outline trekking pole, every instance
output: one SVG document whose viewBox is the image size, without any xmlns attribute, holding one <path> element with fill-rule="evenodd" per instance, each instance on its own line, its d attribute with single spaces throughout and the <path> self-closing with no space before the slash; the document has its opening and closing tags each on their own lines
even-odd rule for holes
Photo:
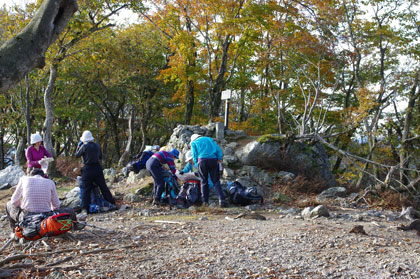
<svg viewBox="0 0 420 279">
<path fill-rule="evenodd" d="M 75 223 L 79 223 L 84 225 L 85 226 L 91 227 L 99 229 L 106 231 L 110 233 L 115 233 L 113 232 L 115 231 L 111 230 L 97 226 L 88 224 L 86 222 L 78 221 L 72 221 Z"/>
</svg>

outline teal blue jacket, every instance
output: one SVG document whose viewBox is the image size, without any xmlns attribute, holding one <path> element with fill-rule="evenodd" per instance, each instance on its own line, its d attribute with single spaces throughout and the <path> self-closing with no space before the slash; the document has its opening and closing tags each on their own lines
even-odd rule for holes
<svg viewBox="0 0 420 279">
<path fill-rule="evenodd" d="M 209 137 L 200 137 L 191 143 L 193 159 L 195 164 L 198 165 L 199 162 L 204 159 L 213 159 L 222 160 L 223 158 L 223 153 L 221 149 L 213 139 Z"/>
</svg>

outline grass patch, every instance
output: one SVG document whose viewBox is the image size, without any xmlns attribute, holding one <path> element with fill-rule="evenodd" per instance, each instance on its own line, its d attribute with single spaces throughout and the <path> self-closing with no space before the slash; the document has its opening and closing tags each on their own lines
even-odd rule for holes
<svg viewBox="0 0 420 279">
<path fill-rule="evenodd" d="M 282 143 L 288 138 L 284 135 L 269 134 L 265 135 L 264 135 L 258 138 L 257 140 L 259 143 L 263 143 L 274 142 Z"/>
<path fill-rule="evenodd" d="M 276 193 L 273 198 L 273 201 L 277 203 L 288 203 L 292 201 L 292 200 L 293 199 L 288 196 L 282 193 Z"/>
</svg>

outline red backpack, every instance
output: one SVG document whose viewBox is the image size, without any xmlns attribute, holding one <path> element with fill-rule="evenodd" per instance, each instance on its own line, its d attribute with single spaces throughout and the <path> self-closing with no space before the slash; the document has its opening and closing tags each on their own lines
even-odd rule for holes
<svg viewBox="0 0 420 279">
<path fill-rule="evenodd" d="M 63 234 L 70 230 L 71 230 L 73 222 L 72 221 L 69 213 L 62 213 L 56 214 L 49 216 L 43 213 L 31 215 L 25 217 L 23 221 L 19 223 L 15 229 L 15 233 L 18 238 L 23 238 L 27 240 L 36 240 L 46 236 L 47 237 L 55 236 Z"/>
</svg>

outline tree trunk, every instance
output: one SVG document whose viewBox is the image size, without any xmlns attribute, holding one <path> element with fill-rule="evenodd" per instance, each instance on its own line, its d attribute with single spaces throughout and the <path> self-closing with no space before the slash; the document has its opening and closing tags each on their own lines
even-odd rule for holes
<svg viewBox="0 0 420 279">
<path fill-rule="evenodd" d="M 58 65 L 53 63 L 50 68 L 50 74 L 48 84 L 45 90 L 44 95 L 44 102 L 46 117 L 44 123 L 43 131 L 44 135 L 43 139 L 44 143 L 44 146 L 53 157 L 56 158 L 56 154 L 54 148 L 52 140 L 52 128 L 54 120 L 54 109 L 52 103 L 52 95 L 55 87 L 55 83 L 57 75 L 57 71 Z M 48 174 L 53 176 L 57 175 L 56 164 L 55 160 L 49 164 L 48 169 Z"/>
<path fill-rule="evenodd" d="M 44 0 L 42 4 L 32 20 L 19 34 L 5 42 L 0 48 L 0 92 L 5 91 L 19 81 L 29 72 L 34 68 L 42 68 L 45 64 L 45 53 L 50 45 L 56 40 L 65 27 L 72 16 L 78 9 L 77 0 Z"/>
<path fill-rule="evenodd" d="M 184 120 L 184 124 L 186 125 L 190 125 L 193 112 L 194 102 L 194 83 L 192 80 L 188 80 L 186 84 L 186 102 Z"/>
<path fill-rule="evenodd" d="M 27 142 L 25 134 L 23 131 L 19 131 L 18 139 L 18 143 L 15 154 L 14 159 L 15 165 L 24 166 L 26 162 L 25 151 L 25 149 Z"/>
<path fill-rule="evenodd" d="M 134 108 L 132 108 L 130 114 L 128 121 L 128 137 L 127 144 L 125 150 L 120 159 L 118 163 L 118 164 L 120 167 L 124 166 L 127 161 L 128 161 L 127 159 L 129 156 L 131 147 L 132 139 L 132 126 L 134 115 Z"/>
<path fill-rule="evenodd" d="M 409 184 L 408 183 L 407 171 L 403 169 L 408 167 L 409 163 L 406 159 L 409 152 L 408 144 L 407 140 L 408 140 L 411 124 L 413 116 L 413 110 L 415 107 L 416 101 L 420 95 L 420 91 L 418 87 L 419 79 L 419 73 L 417 73 L 415 78 L 414 83 L 410 91 L 408 105 L 405 112 L 405 117 L 401 140 L 400 159 L 400 181 L 405 185 Z"/>
<path fill-rule="evenodd" d="M 218 116 L 219 114 L 221 103 L 221 93 L 225 86 L 225 74 L 227 70 L 228 54 L 229 47 L 231 43 L 231 36 L 226 34 L 223 44 L 222 50 L 222 55 L 220 67 L 219 67 L 217 76 L 215 80 L 214 85 L 210 90 L 210 113 L 209 117 L 210 122 L 213 122 L 214 118 Z"/>
<path fill-rule="evenodd" d="M 4 143 L 4 132 L 2 127 L 0 127 L 0 161 L 0 169 L 4 169 L 5 167 L 5 162 Z"/>
</svg>

